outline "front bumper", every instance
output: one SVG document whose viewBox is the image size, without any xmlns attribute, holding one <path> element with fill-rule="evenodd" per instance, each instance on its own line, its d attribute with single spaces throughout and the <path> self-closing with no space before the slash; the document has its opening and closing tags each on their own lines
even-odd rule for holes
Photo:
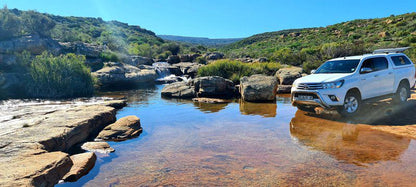
<svg viewBox="0 0 416 187">
<path fill-rule="evenodd" d="M 341 94 L 344 93 L 343 89 L 339 89 L 313 90 L 302 90 L 292 89 L 291 100 L 293 106 L 302 105 L 321 107 L 327 109 L 332 108 L 338 106 L 342 106 L 344 100 L 345 94 Z M 311 97 L 310 99 L 300 98 L 299 95 L 306 95 Z M 331 100 L 329 96 L 334 96 L 336 97 L 336 101 Z"/>
</svg>

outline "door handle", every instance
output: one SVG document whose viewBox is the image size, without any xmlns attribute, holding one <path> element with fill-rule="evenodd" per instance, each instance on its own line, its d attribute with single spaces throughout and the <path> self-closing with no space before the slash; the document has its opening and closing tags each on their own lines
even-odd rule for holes
<svg viewBox="0 0 416 187">
<path fill-rule="evenodd" d="M 388 74 L 390 75 L 394 73 L 390 72 Z"/>
<path fill-rule="evenodd" d="M 360 79 L 363 80 L 367 80 L 364 78 Z"/>
<path fill-rule="evenodd" d="M 374 75 L 374 77 L 378 77 L 380 75 Z"/>
</svg>

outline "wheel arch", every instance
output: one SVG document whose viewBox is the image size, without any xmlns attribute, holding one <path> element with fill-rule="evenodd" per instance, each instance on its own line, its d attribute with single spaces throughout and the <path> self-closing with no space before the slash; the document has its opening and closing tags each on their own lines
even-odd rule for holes
<svg viewBox="0 0 416 187">
<path fill-rule="evenodd" d="M 360 90 L 356 87 L 352 87 L 354 88 L 350 88 L 346 93 L 347 96 L 349 93 L 357 93 L 358 94 L 360 98 L 359 98 L 361 101 L 362 97 Z"/>
<path fill-rule="evenodd" d="M 397 86 L 396 85 L 395 92 L 393 93 L 397 93 L 398 89 L 399 89 L 400 85 L 405 84 L 410 91 L 410 83 L 408 79 L 406 78 L 405 78 L 401 80 Z M 409 96 L 407 97 L 410 97 L 410 93 L 409 91 Z"/>
</svg>

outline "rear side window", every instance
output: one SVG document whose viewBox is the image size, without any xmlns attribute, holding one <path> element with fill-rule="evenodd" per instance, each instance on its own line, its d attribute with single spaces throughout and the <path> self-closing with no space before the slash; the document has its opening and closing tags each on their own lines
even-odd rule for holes
<svg viewBox="0 0 416 187">
<path fill-rule="evenodd" d="M 363 62 L 362 68 L 370 68 L 374 70 L 372 71 L 378 71 L 383 70 L 388 68 L 388 62 L 386 58 L 384 57 L 379 57 L 375 58 L 372 58 L 368 59 Z"/>
<path fill-rule="evenodd" d="M 390 58 L 394 61 L 393 62 L 395 65 L 396 66 L 406 65 L 411 64 L 411 61 L 407 58 L 404 56 L 394 56 Z"/>
</svg>

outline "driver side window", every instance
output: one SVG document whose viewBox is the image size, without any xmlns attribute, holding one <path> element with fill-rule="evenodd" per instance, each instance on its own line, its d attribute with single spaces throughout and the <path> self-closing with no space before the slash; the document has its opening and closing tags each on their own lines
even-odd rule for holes
<svg viewBox="0 0 416 187">
<path fill-rule="evenodd" d="M 361 68 L 371 68 L 372 72 L 378 71 L 386 69 L 388 69 L 388 62 L 386 58 L 382 57 L 379 57 L 375 58 L 371 58 L 364 61 Z"/>
</svg>

